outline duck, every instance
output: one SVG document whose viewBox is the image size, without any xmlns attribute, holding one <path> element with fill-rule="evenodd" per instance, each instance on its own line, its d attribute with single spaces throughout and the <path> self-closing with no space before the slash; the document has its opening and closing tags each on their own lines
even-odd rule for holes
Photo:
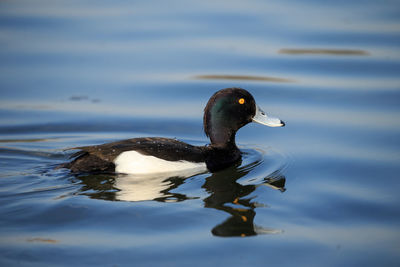
<svg viewBox="0 0 400 267">
<path fill-rule="evenodd" d="M 204 146 L 196 146 L 175 139 L 160 137 L 141 137 L 97 145 L 71 148 L 79 150 L 71 156 L 72 161 L 61 166 L 76 174 L 83 173 L 111 173 L 135 175 L 149 175 L 165 173 L 176 175 L 183 172 L 185 177 L 204 172 L 216 172 L 231 166 L 235 164 L 241 160 L 241 152 L 235 141 L 235 136 L 238 130 L 247 124 L 253 122 L 272 127 L 282 127 L 286 125 L 282 120 L 267 115 L 256 103 L 254 98 L 247 90 L 240 88 L 226 88 L 218 91 L 212 95 L 204 109 L 203 124 L 205 135 L 210 139 L 210 143 Z"/>
</svg>

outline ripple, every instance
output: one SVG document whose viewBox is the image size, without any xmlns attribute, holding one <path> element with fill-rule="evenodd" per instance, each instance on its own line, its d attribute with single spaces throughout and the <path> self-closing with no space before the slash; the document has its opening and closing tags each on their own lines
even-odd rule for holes
<svg viewBox="0 0 400 267">
<path fill-rule="evenodd" d="M 17 158 L 23 158 L 27 157 L 34 158 L 40 159 L 38 158 L 55 159 L 62 159 L 66 156 L 64 152 L 57 152 L 46 150 L 31 150 L 14 148 L 6 147 L 0 147 L 0 155 L 3 155 L 9 157 L 14 154 Z"/>
<path fill-rule="evenodd" d="M 366 51 L 362 50 L 337 49 L 282 49 L 277 52 L 281 54 L 298 55 L 311 54 L 318 55 L 336 55 L 345 56 L 350 55 L 363 56 L 367 56 L 371 54 Z"/>
<path fill-rule="evenodd" d="M 238 167 L 238 171 L 244 171 L 249 172 L 249 174 L 240 179 L 239 182 L 244 185 L 248 185 L 253 184 L 253 185 L 265 183 L 265 182 L 280 176 L 285 169 L 287 165 L 287 160 L 285 155 L 277 151 L 272 148 L 243 148 L 241 149 L 243 153 L 242 164 Z"/>
<path fill-rule="evenodd" d="M 193 79 L 210 80 L 235 80 L 256 81 L 275 82 L 282 83 L 290 83 L 295 82 L 294 80 L 283 78 L 276 77 L 260 76 L 237 75 L 236 75 L 197 75 L 193 77 Z"/>
<path fill-rule="evenodd" d="M 0 143 L 24 143 L 41 142 L 47 142 L 56 140 L 61 139 L 58 137 L 56 138 L 37 138 L 19 139 L 0 139 Z"/>
<path fill-rule="evenodd" d="M 283 178 L 282 173 L 286 165 L 286 158 L 280 153 L 270 148 L 258 149 L 246 148 L 241 148 L 242 153 L 242 161 L 236 165 L 220 172 L 212 173 L 197 172 L 165 173 L 151 175 L 101 174 L 77 176 L 82 185 L 79 194 L 86 195 L 92 198 L 115 201 L 126 201 L 130 202 L 145 201 L 150 201 L 173 202 L 200 198 L 200 196 L 196 196 L 198 187 L 193 191 L 184 189 L 178 193 L 176 191 L 180 186 L 189 181 L 188 178 L 201 177 L 206 177 L 214 179 L 220 179 L 227 171 L 233 182 L 238 182 L 238 186 L 254 186 L 254 188 L 262 185 L 266 185 L 274 189 L 285 191 L 284 184 L 277 182 Z"/>
<path fill-rule="evenodd" d="M 48 238 L 45 238 L 37 237 L 35 238 L 30 238 L 25 241 L 30 242 L 35 242 L 44 243 L 55 244 L 60 242 L 57 240 L 52 239 Z"/>
</svg>

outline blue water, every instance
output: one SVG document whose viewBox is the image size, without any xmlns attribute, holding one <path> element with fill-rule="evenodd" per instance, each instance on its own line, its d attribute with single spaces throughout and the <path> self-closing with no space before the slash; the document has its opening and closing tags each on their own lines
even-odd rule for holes
<svg viewBox="0 0 400 267">
<path fill-rule="evenodd" d="M 21 1 L 0 1 L 0 266 L 267 266 L 398 266 L 400 262 L 400 199 L 399 195 L 400 147 L 400 1 L 190 1 Z M 285 128 L 270 128 L 254 124 L 247 125 L 238 132 L 237 141 L 244 154 L 240 164 L 216 173 L 203 173 L 186 179 L 174 177 L 146 180 L 137 185 L 122 175 L 73 176 L 67 170 L 54 167 L 68 160 L 72 152 L 64 149 L 142 136 L 165 136 L 200 145 L 208 143 L 202 128 L 202 112 L 209 97 L 216 91 L 227 87 L 241 87 L 249 90 L 263 109 L 287 122 Z"/>
</svg>

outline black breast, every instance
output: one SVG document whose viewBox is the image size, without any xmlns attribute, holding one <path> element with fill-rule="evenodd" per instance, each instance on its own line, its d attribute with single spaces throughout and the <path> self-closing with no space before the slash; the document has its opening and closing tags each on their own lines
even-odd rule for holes
<svg viewBox="0 0 400 267">
<path fill-rule="evenodd" d="M 212 172 L 215 172 L 221 170 L 230 166 L 234 164 L 240 160 L 241 158 L 241 153 L 239 149 L 235 146 L 227 147 L 221 147 L 209 146 L 205 148 L 207 149 L 206 154 L 205 152 L 206 157 L 205 161 L 208 169 Z"/>
</svg>

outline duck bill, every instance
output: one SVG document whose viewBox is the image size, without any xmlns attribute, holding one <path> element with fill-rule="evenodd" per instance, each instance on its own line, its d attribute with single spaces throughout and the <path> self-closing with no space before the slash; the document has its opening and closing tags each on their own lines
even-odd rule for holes
<svg viewBox="0 0 400 267">
<path fill-rule="evenodd" d="M 280 119 L 268 116 L 267 115 L 260 107 L 256 105 L 256 113 L 252 119 L 252 121 L 257 123 L 265 125 L 271 127 L 281 127 L 285 126 L 285 123 L 282 121 Z"/>
</svg>

